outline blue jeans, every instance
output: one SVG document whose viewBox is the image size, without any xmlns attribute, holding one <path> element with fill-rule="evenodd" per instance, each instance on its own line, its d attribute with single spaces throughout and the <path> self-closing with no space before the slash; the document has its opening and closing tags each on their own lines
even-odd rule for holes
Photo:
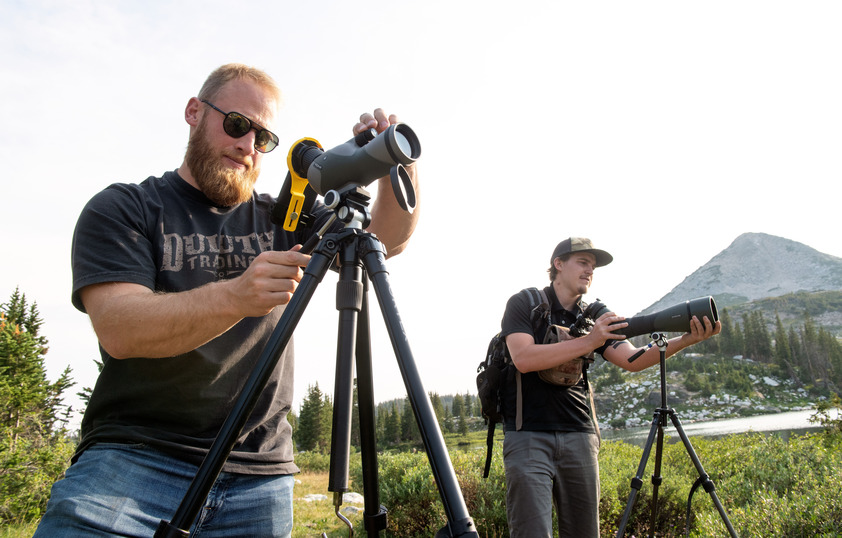
<svg viewBox="0 0 842 538">
<path fill-rule="evenodd" d="M 503 452 L 507 487 L 507 518 L 511 537 L 551 537 L 553 528 L 552 514 L 553 504 L 556 506 L 560 537 L 599 537 L 599 508 L 600 490 L 598 456 L 600 440 L 598 435 L 578 432 L 536 432 L 523 430 L 505 432 Z"/>
<path fill-rule="evenodd" d="M 55 483 L 44 515 L 34 536 L 38 538 L 108 536 L 125 536 L 151 538 L 162 520 L 171 521 L 197 471 L 197 467 L 143 445 L 97 444 L 85 451 L 67 471 L 64 479 Z M 212 488 L 197 520 L 190 528 L 191 537 L 290 537 L 292 528 L 292 495 L 294 480 L 292 475 L 243 475 L 222 472 Z"/>
</svg>

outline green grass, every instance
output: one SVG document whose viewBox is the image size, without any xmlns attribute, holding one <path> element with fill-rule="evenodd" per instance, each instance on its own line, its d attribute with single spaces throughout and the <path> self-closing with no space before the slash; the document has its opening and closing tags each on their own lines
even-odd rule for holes
<svg viewBox="0 0 842 538">
<path fill-rule="evenodd" d="M 836 430 L 822 434 L 784 438 L 754 433 L 735 435 L 720 439 L 693 438 L 693 446 L 705 468 L 715 483 L 718 496 L 739 536 L 838 536 L 842 521 L 842 437 Z M 387 536 L 431 536 L 445 524 L 441 503 L 431 475 L 426 455 L 422 452 L 382 453 L 378 458 L 381 503 L 389 508 Z M 481 479 L 485 450 L 451 450 L 450 455 L 469 511 L 482 537 L 506 537 L 505 508 L 505 484 L 501 446 L 502 436 L 498 436 L 490 478 Z M 297 538 L 319 537 L 323 533 L 332 538 L 348 536 L 348 528 L 335 516 L 326 469 L 298 474 L 294 494 L 295 521 L 292 535 Z M 641 448 L 619 441 L 604 441 L 600 456 L 600 475 L 602 490 L 600 513 L 603 536 L 611 536 L 616 530 L 630 491 L 630 480 L 636 471 L 641 455 Z M 698 475 L 681 443 L 667 443 L 664 449 L 657 532 L 659 536 L 683 536 L 688 492 Z M 727 532 L 709 496 L 701 489 L 693 496 L 691 537 L 725 536 Z M 651 476 L 655 459 L 650 458 L 626 535 L 648 535 L 652 497 Z M 0 538 L 30 537 L 36 526 L 32 526 L 10 526 L 0 529 Z M 358 453 L 351 458 L 351 489 L 360 493 L 360 459 Z M 362 515 L 348 515 L 355 528 L 355 535 L 364 536 Z M 308 461 L 320 466 L 324 457 L 302 456 L 300 465 Z M 307 494 L 325 494 L 328 499 L 309 502 L 303 500 Z"/>
<path fill-rule="evenodd" d="M 329 537 L 347 537 L 349 534 L 347 525 L 336 516 L 332 493 L 328 492 L 328 472 L 305 472 L 296 476 L 293 507 L 294 511 L 294 524 L 292 534 L 293 538 L 321 537 L 323 532 Z M 341 507 L 356 506 L 361 510 L 357 515 L 342 513 L 351 522 L 356 532 L 363 527 L 361 511 L 363 506 L 346 504 Z M 305 501 L 304 497 L 311 494 L 327 495 L 327 500 Z"/>
<path fill-rule="evenodd" d="M 0 538 L 31 538 L 34 533 L 37 526 L 37 522 L 24 525 L 11 525 L 0 528 Z"/>
<path fill-rule="evenodd" d="M 692 442 L 701 462 L 715 483 L 717 493 L 739 536 L 840 536 L 842 518 L 842 421 L 828 418 L 822 419 L 823 433 L 787 437 L 754 433 L 734 435 L 719 439 L 692 438 Z M 412 452 L 385 451 L 378 454 L 379 491 L 382 504 L 389 508 L 386 536 L 431 536 L 445 524 L 443 510 L 424 450 Z M 480 478 L 485 457 L 485 432 L 476 432 L 466 437 L 447 435 L 450 457 L 469 511 L 482 537 L 506 537 L 504 472 L 502 460 L 502 434 L 497 434 L 490 478 Z M 296 476 L 293 537 L 348 536 L 348 527 L 336 517 L 328 486 L 327 455 L 303 454 L 296 457 L 299 466 L 306 471 Z M 642 448 L 619 441 L 603 441 L 600 457 L 601 500 L 600 513 L 603 536 L 614 535 L 630 492 L 630 482 L 639 464 Z M 667 442 L 664 448 L 656 533 L 660 536 L 683 536 L 688 492 L 698 475 L 682 444 Z M 691 537 L 728 535 L 709 495 L 698 489 L 692 501 Z M 649 514 L 652 504 L 651 476 L 655 458 L 651 455 L 626 535 L 649 535 Z M 355 453 L 350 460 L 350 490 L 362 493 L 360 455 Z M 0 538 L 31 537 L 35 524 L 25 526 L 8 526 L 0 530 Z M 361 513 L 348 515 L 358 536 L 365 536 Z M 303 499 L 308 494 L 326 495 L 327 499 L 308 502 Z M 833 408 L 840 407 L 837 400 L 827 405 Z"/>
</svg>

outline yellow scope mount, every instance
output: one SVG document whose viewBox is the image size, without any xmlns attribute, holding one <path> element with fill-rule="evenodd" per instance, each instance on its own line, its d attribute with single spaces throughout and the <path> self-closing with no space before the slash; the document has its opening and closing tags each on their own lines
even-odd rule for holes
<svg viewBox="0 0 842 538">
<path fill-rule="evenodd" d="M 301 144 L 313 146 L 323 150 L 323 148 L 317 140 L 310 138 L 302 138 L 292 145 L 287 157 L 287 163 L 291 179 L 290 186 L 290 201 L 284 221 L 283 228 L 288 231 L 295 231 L 302 213 L 303 206 L 305 201 L 305 190 L 308 184 L 307 178 L 299 176 L 296 172 L 292 164 L 292 155 L 294 150 Z"/>
</svg>

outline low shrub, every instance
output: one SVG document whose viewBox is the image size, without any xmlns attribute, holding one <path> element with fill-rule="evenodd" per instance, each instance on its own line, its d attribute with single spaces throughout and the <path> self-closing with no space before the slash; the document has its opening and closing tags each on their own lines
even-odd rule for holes
<svg viewBox="0 0 842 538">
<path fill-rule="evenodd" d="M 692 448 L 715 487 L 714 491 L 739 536 L 833 536 L 842 526 L 842 437 L 819 434 L 793 437 L 788 440 L 775 435 L 748 433 L 717 439 L 692 438 Z M 651 524 L 656 447 L 652 446 L 624 535 L 684 536 L 690 499 L 690 536 L 728 536 L 727 528 L 709 493 L 700 486 L 689 496 L 699 474 L 684 444 L 667 436 L 663 449 L 655 526 Z M 382 454 L 378 459 L 381 503 L 388 508 L 389 536 L 432 536 L 447 523 L 426 453 Z M 482 479 L 485 450 L 451 451 L 450 455 L 468 510 L 481 537 L 508 537 L 505 508 L 505 474 L 502 459 L 502 442 L 498 440 L 488 479 Z M 631 482 L 641 464 L 642 448 L 620 441 L 604 441 L 600 453 L 601 498 L 600 503 L 601 533 L 612 537 L 618 529 L 631 492 Z M 352 483 L 360 491 L 362 482 L 361 467 L 352 465 Z"/>
</svg>

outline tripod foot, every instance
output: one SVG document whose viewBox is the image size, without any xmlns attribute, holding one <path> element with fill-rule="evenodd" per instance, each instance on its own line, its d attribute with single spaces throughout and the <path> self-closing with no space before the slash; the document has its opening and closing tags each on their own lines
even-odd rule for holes
<svg viewBox="0 0 842 538">
<path fill-rule="evenodd" d="M 343 492 L 334 492 L 334 498 L 335 516 L 339 519 L 348 527 L 349 531 L 349 538 L 353 538 L 354 534 L 354 530 L 353 525 L 340 511 L 343 501 Z"/>
</svg>

